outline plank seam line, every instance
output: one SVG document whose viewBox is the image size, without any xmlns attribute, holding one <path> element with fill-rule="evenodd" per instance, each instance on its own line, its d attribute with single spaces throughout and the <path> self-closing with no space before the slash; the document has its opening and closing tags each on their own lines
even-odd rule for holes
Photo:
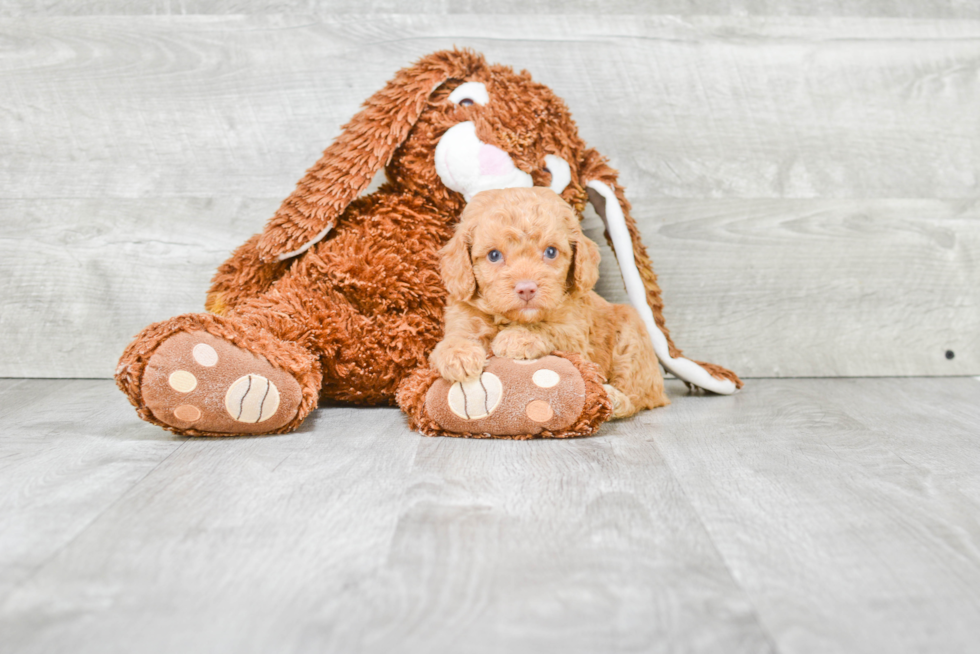
<svg viewBox="0 0 980 654">
<path fill-rule="evenodd" d="M 401 485 L 398 500 L 398 512 L 391 523 L 391 527 L 385 538 L 385 553 L 377 569 L 373 570 L 370 574 L 372 576 L 376 575 L 378 571 L 390 564 L 392 552 L 392 546 L 406 512 L 405 500 L 412 482 L 412 475 L 415 470 L 421 445 L 429 438 L 414 430 L 408 429 L 409 433 L 415 436 L 416 444 L 411 459 L 407 464 L 407 473 L 405 479 L 405 483 Z M 407 424 L 400 415 L 390 424 L 400 423 L 402 428 L 407 429 Z M 398 414 L 402 414 L 399 409 Z"/>
<path fill-rule="evenodd" d="M 729 563 L 719 548 L 713 536 L 689 496 L 683 483 L 668 459 L 660 448 L 655 438 L 646 441 L 653 444 L 678 487 L 682 496 L 700 525 L 712 548 L 716 553 L 720 561 L 724 564 L 725 570 L 734 586 L 740 590 L 751 608 L 756 623 L 769 644 L 771 652 L 779 654 L 779 649 L 762 618 L 759 609 L 748 590 L 741 585 L 736 579 Z"/>
<path fill-rule="evenodd" d="M 386 551 L 384 558 L 380 567 L 386 567 L 390 562 L 393 542 L 398 532 L 399 527 L 403 520 L 406 512 L 405 499 L 408 495 L 419 454 L 421 446 L 429 437 L 424 436 L 422 433 L 414 430 L 408 431 L 416 437 L 416 443 L 411 460 L 407 466 L 407 473 L 404 484 L 402 485 L 398 499 L 399 506 L 398 514 L 392 522 L 392 526 L 390 532 L 387 536 Z M 404 428 L 406 424 L 403 418 L 400 415 L 398 420 Z"/>
<path fill-rule="evenodd" d="M 0 603 L 0 613 L 5 611 L 9 602 L 26 583 L 32 579 L 58 555 L 70 546 L 83 534 L 90 528 L 104 515 L 126 497 L 135 488 L 186 445 L 188 440 L 184 440 L 165 457 L 137 480 L 129 487 L 125 489 L 101 511 L 78 530 L 76 534 L 64 543 L 38 564 L 22 579 L 14 585 Z"/>
</svg>

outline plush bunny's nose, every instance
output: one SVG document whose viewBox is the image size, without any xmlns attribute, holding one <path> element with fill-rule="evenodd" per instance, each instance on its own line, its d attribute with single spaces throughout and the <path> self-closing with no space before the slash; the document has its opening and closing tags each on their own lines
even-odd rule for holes
<svg viewBox="0 0 980 654">
<path fill-rule="evenodd" d="M 464 121 L 453 126 L 441 137 L 436 147 L 435 156 L 436 171 L 444 185 L 449 189 L 460 192 L 468 203 L 478 193 L 485 190 L 522 187 L 529 188 L 533 186 L 532 176 L 517 168 L 508 154 L 500 148 L 483 142 L 476 136 L 475 125 L 472 121 Z"/>
<path fill-rule="evenodd" d="M 492 145 L 486 144 L 482 144 L 478 153 L 478 158 L 480 174 L 486 176 L 503 176 L 509 173 L 514 166 L 510 156 L 502 150 Z"/>
<path fill-rule="evenodd" d="M 535 297 L 538 287 L 535 282 L 528 280 L 520 280 L 515 286 L 515 292 L 523 301 L 528 302 Z"/>
</svg>

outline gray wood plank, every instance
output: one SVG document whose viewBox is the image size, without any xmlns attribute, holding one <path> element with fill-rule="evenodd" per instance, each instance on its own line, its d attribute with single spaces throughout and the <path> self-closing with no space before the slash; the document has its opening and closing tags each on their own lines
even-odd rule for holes
<svg viewBox="0 0 980 654">
<path fill-rule="evenodd" d="M 0 604 L 38 570 L 161 462 L 179 448 L 182 441 L 152 426 L 140 423 L 126 400 L 106 380 L 26 380 L 0 395 L 0 507 Z"/>
<path fill-rule="evenodd" d="M 614 14 L 666 14 L 686 16 L 697 15 L 768 16 L 822 16 L 932 18 L 980 18 L 980 9 L 964 0 L 932 0 L 921 2 L 910 0 L 865 0 L 845 2 L 834 0 L 668 0 L 649 1 L 645 0 L 548 0 L 536 2 L 522 2 L 518 0 L 498 0 L 488 3 L 477 0 L 448 0 L 450 12 L 538 14 L 567 14 L 584 13 L 597 15 Z"/>
<path fill-rule="evenodd" d="M 727 365 L 746 376 L 962 375 L 980 373 L 980 297 L 972 290 L 980 286 L 980 209 L 974 201 L 900 200 L 722 200 L 654 199 L 635 208 L 664 290 L 667 323 L 680 347 L 698 358 Z M 0 215 L 15 216 L 0 243 L 0 375 L 67 377 L 109 377 L 126 343 L 145 325 L 177 314 L 202 310 L 204 294 L 214 270 L 232 249 L 257 230 L 274 211 L 279 200 L 177 199 L 0 200 Z M 598 219 L 590 211 L 585 223 L 587 234 L 602 244 L 603 260 L 599 291 L 613 301 L 626 302 L 619 271 L 604 241 Z"/>
<path fill-rule="evenodd" d="M 35 406 L 48 400 L 51 395 L 58 396 L 70 387 L 71 382 L 66 381 L 50 382 L 40 382 L 36 380 L 22 379 L 5 379 L 0 394 L 0 418 L 13 420 L 23 414 L 36 415 Z"/>
<path fill-rule="evenodd" d="M 0 607 L 0 639 L 12 652 L 99 651 L 115 647 L 136 651 L 380 651 L 419 652 L 494 651 L 772 651 L 754 615 L 646 434 L 635 422 L 609 426 L 605 437 L 575 442 L 512 443 L 422 439 L 409 431 L 397 410 L 329 408 L 317 411 L 299 433 L 280 437 L 188 441 L 27 580 Z"/>
<path fill-rule="evenodd" d="M 875 200 L 662 200 L 645 203 L 637 212 L 643 238 L 649 248 L 663 288 L 666 319 L 678 345 L 699 359 L 721 363 L 750 377 L 965 375 L 980 370 L 980 270 L 980 205 L 975 201 Z M 604 247 L 598 292 L 615 301 L 627 302 L 612 253 Z M 601 221 L 591 217 L 584 225 L 592 240 L 603 241 Z"/>
<path fill-rule="evenodd" d="M 754 382 L 754 392 L 727 398 L 696 398 L 675 404 L 670 412 L 650 412 L 640 417 L 739 583 L 745 589 L 780 652 L 848 651 L 853 652 L 973 652 L 980 632 L 980 494 L 980 407 L 980 386 L 972 379 L 859 380 L 807 380 Z"/>
<path fill-rule="evenodd" d="M 397 521 L 404 488 L 420 438 L 406 429 L 404 416 L 396 410 L 334 408 L 315 412 L 299 431 L 282 437 L 190 440 L 143 479 L 127 496 L 110 507 L 0 605 L 0 640 L 8 651 L 105 651 L 106 644 L 144 652 L 283 651 L 308 650 L 320 640 L 302 625 L 316 618 L 345 586 L 358 583 L 384 562 Z M 131 415 L 130 428 L 139 425 Z"/>
<path fill-rule="evenodd" d="M 257 230 L 358 105 L 399 67 L 426 51 L 460 42 L 484 50 L 490 59 L 526 66 L 568 100 L 586 137 L 619 167 L 666 289 L 668 322 L 681 346 L 695 357 L 727 364 L 746 376 L 936 374 L 976 374 L 980 365 L 976 285 L 976 193 L 980 164 L 980 124 L 974 118 L 979 79 L 970 73 L 980 52 L 980 22 L 921 19 L 606 16 L 587 21 L 549 16 L 388 16 L 367 22 L 358 17 L 233 16 L 33 17 L 0 20 L 6 44 L 0 64 L 0 233 L 0 375 L 108 377 L 126 341 L 146 323 L 199 308 L 211 272 L 232 248 Z M 623 298 L 608 255 L 601 290 L 614 300 Z"/>
<path fill-rule="evenodd" d="M 616 14 L 733 15 L 738 16 L 753 15 L 858 16 L 945 18 L 979 18 L 980 8 L 967 0 L 866 0 L 847 2 L 836 0 L 661 0 L 655 2 L 640 0 L 541 0 L 534 2 L 511 0 L 496 0 L 492 3 L 478 0 L 428 0 L 409 3 L 389 0 L 139 0 L 7 0 L 0 9 L 0 15 L 13 16 L 54 15 L 146 15 L 293 13 L 418 14 L 429 13 L 594 14 L 599 15 Z"/>
<path fill-rule="evenodd" d="M 733 581 L 658 451 L 649 445 L 650 433 L 635 422 L 606 425 L 603 436 L 580 441 L 506 442 L 426 439 L 419 449 L 406 501 L 386 564 L 369 579 L 349 587 L 317 622 L 330 651 L 489 652 L 764 652 L 772 650 L 752 608 Z"/>
<path fill-rule="evenodd" d="M 976 197 L 980 168 L 980 126 L 974 118 L 979 81 L 971 71 L 980 52 L 980 21 L 967 20 L 697 16 L 681 19 L 670 16 L 437 16 L 383 15 L 367 21 L 357 16 L 273 16 L 108 16 L 1 19 L 0 30 L 6 44 L 0 63 L 0 130 L 5 155 L 0 163 L 0 193 L 5 197 L 90 197 L 233 196 L 282 198 L 364 100 L 402 66 L 435 49 L 463 45 L 484 51 L 490 60 L 526 68 L 567 100 L 587 142 L 613 158 L 637 201 L 653 197 L 884 197 L 949 198 Z"/>
<path fill-rule="evenodd" d="M 147 324 L 183 313 L 203 311 L 205 293 L 214 271 L 233 249 L 261 227 L 278 205 L 276 200 L 202 199 L 0 201 L 0 214 L 11 217 L 0 244 L 0 375 L 43 377 L 111 377 L 124 346 Z"/>
<path fill-rule="evenodd" d="M 151 426 L 120 420 L 115 409 L 85 413 L 77 408 L 96 406 L 109 382 L 36 380 L 15 386 L 60 392 L 65 412 L 27 407 L 0 432 L 0 447 L 32 445 L 19 466 L 44 482 L 18 486 L 0 473 L 0 501 L 29 497 L 21 506 L 2 506 L 0 521 L 16 515 L 33 528 L 0 531 L 0 572 L 21 571 L 6 599 L 0 594 L 0 640 L 11 653 L 62 651 L 453 651 L 588 651 L 971 652 L 980 634 L 980 384 L 975 379 L 757 380 L 750 391 L 723 399 L 686 394 L 679 383 L 669 382 L 672 406 L 606 426 L 598 437 L 572 442 L 500 442 L 424 439 L 408 432 L 401 414 L 392 409 L 321 408 L 300 432 L 282 437 L 177 441 Z M 92 496 L 95 480 L 126 476 L 143 474 L 111 503 Z M 138 442 L 180 447 L 149 471 L 148 451 L 121 453 Z M 73 432 L 88 444 L 87 463 L 71 469 Z M 89 519 L 79 530 L 71 523 L 87 512 Z"/>
<path fill-rule="evenodd" d="M 8 405 L 4 402 L 3 398 L 12 395 L 18 388 L 27 384 L 27 380 L 20 378 L 0 378 L 0 411 L 8 409 Z"/>
</svg>

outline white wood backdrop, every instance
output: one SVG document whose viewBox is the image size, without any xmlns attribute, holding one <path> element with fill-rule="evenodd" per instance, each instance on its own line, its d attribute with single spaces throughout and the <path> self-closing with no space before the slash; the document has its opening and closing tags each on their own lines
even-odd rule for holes
<svg viewBox="0 0 980 654">
<path fill-rule="evenodd" d="M 491 60 L 527 69 L 567 100 L 587 142 L 609 156 L 622 175 L 665 290 L 667 322 L 681 347 L 696 357 L 728 365 L 745 376 L 922 375 L 980 374 L 980 4 L 966 1 L 816 2 L 762 0 L 640 3 L 587 1 L 533 3 L 420 0 L 410 8 L 394 2 L 89 1 L 15 0 L 0 4 L 0 376 L 107 377 L 128 340 L 146 323 L 201 308 L 210 276 L 233 247 L 258 230 L 359 105 L 398 69 L 430 51 L 455 45 L 479 49 Z M 608 251 L 600 289 L 608 298 L 625 298 Z M 505 12 L 470 16 L 472 10 Z"/>
</svg>

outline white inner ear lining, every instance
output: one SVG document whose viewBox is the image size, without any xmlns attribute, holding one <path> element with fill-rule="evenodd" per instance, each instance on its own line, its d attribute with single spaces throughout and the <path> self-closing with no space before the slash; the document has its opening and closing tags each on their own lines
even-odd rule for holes
<svg viewBox="0 0 980 654">
<path fill-rule="evenodd" d="M 674 358 L 670 356 L 666 338 L 657 326 L 651 309 L 647 302 L 646 290 L 636 265 L 632 242 L 619 201 L 612 189 L 603 182 L 592 180 L 585 185 L 600 194 L 604 200 L 605 207 L 595 207 L 610 236 L 630 302 L 638 312 L 646 326 L 656 353 L 663 367 L 680 379 L 712 392 L 727 395 L 732 394 L 738 389 L 731 380 L 715 378 L 706 370 L 693 361 L 682 357 Z"/>
<path fill-rule="evenodd" d="M 332 222 L 309 241 L 306 244 L 295 250 L 278 255 L 278 260 L 281 261 L 297 256 L 305 252 L 318 242 L 325 238 L 334 226 Z"/>
<path fill-rule="evenodd" d="M 546 165 L 551 174 L 551 182 L 549 186 L 555 193 L 561 194 L 571 181 L 571 170 L 569 165 L 563 158 L 550 154 L 545 156 Z"/>
</svg>

